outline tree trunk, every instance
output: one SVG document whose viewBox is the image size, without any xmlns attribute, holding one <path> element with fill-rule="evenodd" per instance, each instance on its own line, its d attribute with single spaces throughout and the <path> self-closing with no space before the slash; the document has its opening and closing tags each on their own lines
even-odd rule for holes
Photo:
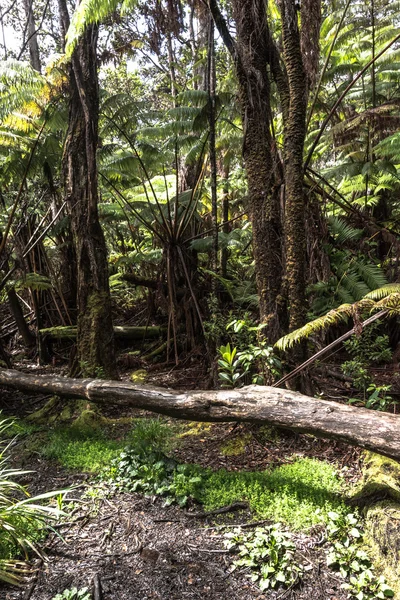
<svg viewBox="0 0 400 600">
<path fill-rule="evenodd" d="M 305 297 L 306 277 L 305 203 L 304 186 L 303 151 L 306 132 L 307 79 L 303 63 L 300 42 L 300 34 L 298 26 L 298 16 L 294 0 L 281 0 L 281 6 L 283 41 L 283 53 L 288 81 L 290 101 L 286 118 L 284 118 L 284 159 L 285 181 L 285 232 L 286 254 L 286 277 L 288 285 L 288 297 L 290 309 L 290 329 L 294 330 L 304 325 L 306 317 L 306 301 Z"/>
<path fill-rule="evenodd" d="M 100 368 L 107 377 L 114 377 L 116 373 L 113 330 L 111 316 L 111 306 L 106 245 L 98 214 L 98 188 L 96 154 L 98 142 L 98 123 L 99 105 L 96 50 L 98 30 L 96 26 L 89 26 L 80 39 L 72 55 L 70 73 L 70 99 L 68 131 L 64 148 L 63 169 L 66 199 L 70 216 L 77 264 L 77 298 L 78 320 L 77 357 L 81 372 L 86 376 L 93 376 Z"/>
<path fill-rule="evenodd" d="M 26 321 L 17 295 L 14 288 L 10 288 L 7 292 L 8 302 L 13 316 L 18 329 L 18 331 L 21 336 L 26 347 L 30 348 L 36 345 L 36 339 L 34 335 L 31 331 Z"/>
<path fill-rule="evenodd" d="M 33 0 L 24 0 L 24 8 L 27 21 L 26 34 L 27 32 L 27 41 L 29 49 L 30 63 L 33 68 L 40 73 L 41 71 L 41 64 L 39 48 L 37 39 L 35 19 L 33 9 Z"/>
<path fill-rule="evenodd" d="M 267 67 L 270 58 L 269 33 L 264 0 L 233 0 L 233 11 L 237 32 L 237 41 L 233 41 L 215 0 L 210 0 L 210 8 L 216 25 L 234 61 L 239 85 L 239 97 L 241 105 L 243 129 L 243 155 L 248 179 L 249 205 L 253 231 L 253 248 L 255 263 L 257 289 L 259 297 L 260 320 L 268 325 L 264 330 L 270 342 L 276 341 L 280 334 L 278 302 L 282 278 L 281 243 L 282 235 L 279 199 L 275 185 L 275 165 L 272 151 L 270 91 L 270 85 Z"/>
<path fill-rule="evenodd" d="M 0 369 L 0 385 L 30 392 L 57 394 L 72 398 L 86 398 L 92 402 L 103 405 L 129 406 L 183 419 L 205 422 L 239 422 L 268 423 L 275 426 L 330 439 L 338 440 L 356 446 L 368 449 L 400 461 L 400 416 L 337 403 L 314 399 L 291 391 L 263 386 L 251 386 L 233 390 L 181 392 L 147 386 L 136 386 L 126 382 L 108 381 L 93 379 L 80 380 L 53 376 L 29 375 L 14 370 Z"/>
</svg>

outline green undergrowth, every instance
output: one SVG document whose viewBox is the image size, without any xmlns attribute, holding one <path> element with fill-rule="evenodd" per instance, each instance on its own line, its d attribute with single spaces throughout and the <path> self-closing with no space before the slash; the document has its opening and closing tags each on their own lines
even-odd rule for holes
<svg viewBox="0 0 400 600">
<path fill-rule="evenodd" d="M 93 430 L 83 427 L 59 427 L 47 432 L 45 440 L 41 439 L 40 452 L 47 458 L 56 460 L 65 467 L 99 475 L 102 480 L 110 483 L 111 488 L 162 496 L 169 504 L 174 501 L 184 506 L 190 498 L 203 505 L 205 510 L 211 510 L 239 501 L 246 501 L 255 518 L 265 518 L 285 523 L 295 530 L 307 529 L 318 523 L 326 522 L 328 513 L 345 511 L 343 485 L 332 466 L 325 462 L 307 458 L 297 459 L 292 463 L 268 470 L 251 472 L 247 471 L 233 472 L 221 469 L 215 471 L 194 465 L 180 465 L 169 457 L 174 446 L 181 437 L 181 432 L 159 419 L 135 419 L 129 431 L 111 425 Z"/>
<path fill-rule="evenodd" d="M 346 510 L 344 502 L 343 485 L 337 476 L 335 470 L 330 464 L 313 459 L 301 458 L 292 463 L 274 469 L 261 472 L 230 472 L 223 470 L 205 472 L 201 496 L 202 501 L 207 509 L 212 509 L 227 505 L 238 500 L 247 500 L 251 510 L 257 518 L 263 518 L 284 522 L 296 530 L 306 529 L 318 523 L 325 522 L 329 512 L 335 510 L 341 512 Z"/>
<path fill-rule="evenodd" d="M 107 437 L 105 433 L 99 430 L 90 430 L 72 427 L 60 427 L 49 433 L 48 439 L 40 452 L 47 458 L 56 460 L 65 467 L 69 469 L 75 469 L 92 473 L 98 473 L 108 465 L 115 459 L 126 445 L 126 440 L 111 439 Z"/>
<path fill-rule="evenodd" d="M 142 446 L 149 451 L 156 446 L 163 451 L 169 451 L 174 430 L 158 419 L 135 419 L 129 423 L 109 422 L 108 426 L 92 428 L 80 425 L 64 426 L 55 428 L 48 433 L 47 437 L 39 451 L 47 458 L 56 460 L 66 468 L 98 474 L 108 467 L 120 454 L 127 446 L 135 448 L 139 451 Z"/>
</svg>

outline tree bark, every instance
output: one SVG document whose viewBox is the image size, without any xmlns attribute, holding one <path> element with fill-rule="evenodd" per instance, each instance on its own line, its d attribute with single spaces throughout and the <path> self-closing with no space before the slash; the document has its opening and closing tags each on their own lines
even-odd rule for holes
<svg viewBox="0 0 400 600">
<path fill-rule="evenodd" d="M 92 379 L 75 379 L 52 376 L 30 375 L 14 370 L 0 369 L 0 385 L 30 392 L 58 394 L 70 398 L 85 398 L 99 405 L 129 406 L 183 419 L 205 422 L 241 422 L 268 423 L 275 426 L 330 439 L 338 440 L 356 446 L 368 449 L 400 461 L 400 416 L 311 398 L 292 391 L 262 386 L 250 386 L 240 389 L 231 390 L 182 392 L 147 386 L 136 386 L 126 382 L 108 381 Z"/>
<path fill-rule="evenodd" d="M 96 26 L 89 26 L 77 44 L 72 56 L 70 71 L 70 101 L 68 130 L 64 148 L 63 169 L 66 199 L 71 222 L 77 266 L 77 299 L 78 319 L 77 358 L 80 369 L 84 376 L 92 376 L 101 368 L 107 377 L 113 377 L 117 374 L 114 351 L 114 339 L 111 314 L 111 305 L 106 245 L 98 214 L 98 178 L 96 156 L 98 141 L 98 126 L 99 104 L 96 51 L 98 30 Z"/>
<path fill-rule="evenodd" d="M 41 64 L 39 48 L 37 38 L 35 19 L 33 7 L 33 0 L 23 0 L 24 8 L 26 16 L 27 22 L 26 32 L 28 37 L 28 43 L 30 59 L 30 63 L 33 68 L 40 73 L 41 71 Z"/>
<path fill-rule="evenodd" d="M 303 152 L 306 129 L 307 87 L 307 78 L 303 63 L 300 40 L 300 32 L 298 26 L 298 15 L 294 0 L 281 0 L 280 4 L 281 8 L 283 41 L 283 55 L 286 69 L 290 100 L 286 117 L 284 121 L 284 160 L 285 182 L 285 234 L 286 256 L 286 277 L 288 284 L 288 297 L 290 309 L 290 330 L 296 329 L 304 325 L 306 317 L 306 300 L 305 295 L 306 277 L 305 202 L 304 185 Z"/>
<path fill-rule="evenodd" d="M 210 8 L 216 25 L 223 40 L 233 59 L 238 79 L 243 128 L 243 156 L 247 174 L 250 209 L 253 232 L 253 247 L 260 315 L 260 320 L 268 325 L 264 331 L 270 342 L 276 341 L 280 334 L 279 313 L 278 304 L 282 278 L 282 231 L 278 190 L 275 186 L 275 163 L 272 149 L 270 91 L 270 84 L 267 67 L 271 59 L 270 38 L 266 15 L 265 0 L 233 0 L 233 13 L 236 25 L 236 42 L 232 39 L 215 0 L 210 0 Z"/>
<path fill-rule="evenodd" d="M 18 331 L 21 336 L 26 347 L 30 348 L 36 345 L 36 337 L 31 331 L 26 321 L 17 295 L 14 288 L 10 288 L 7 292 L 8 302 L 13 316 L 18 329 Z"/>
</svg>

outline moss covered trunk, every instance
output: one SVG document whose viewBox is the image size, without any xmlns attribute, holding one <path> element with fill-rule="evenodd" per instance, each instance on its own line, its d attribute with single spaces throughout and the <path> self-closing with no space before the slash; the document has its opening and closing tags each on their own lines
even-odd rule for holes
<svg viewBox="0 0 400 600">
<path fill-rule="evenodd" d="M 263 0 L 236 0 L 233 4 L 235 21 L 237 25 L 237 44 L 242 59 L 237 67 L 244 137 L 243 142 L 243 154 L 248 180 L 249 203 L 253 232 L 253 248 L 255 263 L 257 289 L 260 302 L 260 316 L 262 321 L 268 324 L 266 329 L 269 340 L 274 341 L 280 333 L 280 326 L 278 318 L 277 301 L 281 286 L 282 272 L 281 251 L 282 245 L 281 241 L 282 237 L 279 196 L 274 186 L 275 176 L 274 156 L 272 152 L 270 92 L 270 84 L 267 68 L 269 52 L 265 4 Z"/>
<path fill-rule="evenodd" d="M 270 91 L 270 84 L 267 66 L 270 59 L 269 34 L 264 0 L 233 0 L 233 13 L 236 25 L 236 43 L 231 37 L 215 0 L 209 3 L 217 27 L 234 60 L 236 72 L 238 79 L 243 128 L 243 155 L 248 181 L 249 209 L 253 232 L 253 247 L 260 315 L 261 321 L 268 324 L 264 331 L 271 342 L 275 341 L 281 332 L 278 304 L 282 278 L 282 232 L 279 197 L 279 186 L 275 186 L 276 176 L 275 154 L 272 149 Z"/>
<path fill-rule="evenodd" d="M 368 452 L 366 456 L 363 471 L 363 478 L 360 488 L 352 498 L 352 502 L 362 508 L 365 518 L 366 540 L 373 554 L 374 561 L 386 577 L 396 594 L 400 594 L 400 465 L 398 461 Z"/>
<path fill-rule="evenodd" d="M 305 274 L 306 268 L 305 207 L 303 157 L 304 142 L 306 133 L 307 79 L 303 64 L 298 23 L 298 15 L 294 0 L 281 0 L 283 43 L 283 51 L 286 69 L 290 100 L 286 117 L 284 121 L 284 159 L 285 181 L 285 235 L 286 257 L 286 275 L 290 313 L 290 329 L 294 330 L 304 325 L 306 316 L 306 301 L 305 296 L 306 278 Z"/>
<path fill-rule="evenodd" d="M 77 345 L 77 355 L 80 371 L 86 376 L 103 375 L 113 378 L 116 374 L 114 350 L 114 338 L 112 325 L 106 244 L 98 215 L 98 187 L 96 153 L 98 142 L 98 121 L 99 107 L 96 48 L 97 44 L 97 27 L 91 26 L 86 30 L 73 53 L 70 70 L 70 98 L 68 130 L 64 149 L 63 166 L 65 190 L 73 237 L 76 257 L 78 326 Z"/>
</svg>

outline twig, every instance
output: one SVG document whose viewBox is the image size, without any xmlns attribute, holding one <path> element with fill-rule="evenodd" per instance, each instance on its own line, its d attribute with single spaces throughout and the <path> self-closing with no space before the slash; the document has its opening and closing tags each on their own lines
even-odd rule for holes
<svg viewBox="0 0 400 600">
<path fill-rule="evenodd" d="M 102 588 L 101 583 L 100 577 L 98 573 L 96 573 L 93 580 L 93 596 L 94 596 L 93 600 L 103 600 Z"/>
<path fill-rule="evenodd" d="M 192 550 L 196 550 L 195 551 L 208 553 L 219 554 L 227 554 L 232 553 L 232 551 L 227 549 L 215 549 L 199 548 L 194 545 L 188 543 L 188 547 Z"/>
<path fill-rule="evenodd" d="M 228 512 L 240 510 L 248 508 L 248 502 L 235 502 L 227 506 L 217 509 L 205 512 L 191 513 L 185 513 L 186 518 L 205 518 L 216 515 L 228 513 Z"/>
</svg>

